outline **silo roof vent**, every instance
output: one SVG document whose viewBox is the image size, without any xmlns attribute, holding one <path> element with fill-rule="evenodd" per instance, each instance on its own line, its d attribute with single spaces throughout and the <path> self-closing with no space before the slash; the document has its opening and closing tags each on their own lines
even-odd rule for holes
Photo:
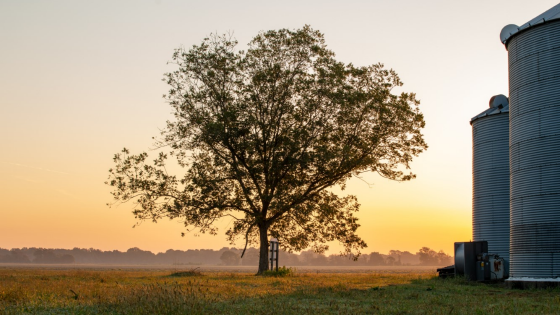
<svg viewBox="0 0 560 315">
<path fill-rule="evenodd" d="M 497 108 L 501 109 L 507 106 L 509 106 L 509 101 L 507 97 L 505 95 L 502 94 L 498 95 L 492 96 L 489 102 L 489 107 L 492 108 Z"/>
<path fill-rule="evenodd" d="M 496 95 L 490 98 L 489 105 L 490 108 L 473 117 L 470 122 L 471 124 L 476 120 L 487 116 L 500 114 L 501 113 L 509 113 L 509 102 L 508 98 L 504 95 L 500 94 L 501 95 Z"/>
<path fill-rule="evenodd" d="M 560 4 L 555 5 L 555 6 L 524 24 L 519 26 L 512 24 L 506 25 L 502 30 L 500 34 L 500 39 L 503 44 L 507 46 L 506 44 L 509 39 L 514 35 L 521 31 L 528 29 L 536 25 L 552 20 L 556 19 L 560 19 Z"/>
</svg>

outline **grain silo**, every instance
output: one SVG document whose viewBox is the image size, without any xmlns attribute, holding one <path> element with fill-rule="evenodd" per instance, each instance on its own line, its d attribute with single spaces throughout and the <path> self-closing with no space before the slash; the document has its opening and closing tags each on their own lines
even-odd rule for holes
<svg viewBox="0 0 560 315">
<path fill-rule="evenodd" d="M 489 108 L 471 119 L 473 139 L 473 194 L 472 207 L 473 241 L 488 241 L 488 253 L 497 254 L 504 259 L 504 277 L 508 275 L 509 266 L 510 226 L 509 147 L 509 110 L 507 97 L 503 95 L 496 95 L 490 99 Z"/>
<path fill-rule="evenodd" d="M 531 279 L 560 277 L 560 3 L 522 26 L 508 25 L 502 30 L 500 37 L 508 52 L 509 65 L 510 173 L 510 275 L 512 280 L 530 281 Z"/>
</svg>

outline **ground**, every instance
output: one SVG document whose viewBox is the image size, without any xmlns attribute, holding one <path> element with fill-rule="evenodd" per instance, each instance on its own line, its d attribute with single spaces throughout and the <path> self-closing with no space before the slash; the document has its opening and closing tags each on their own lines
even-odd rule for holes
<svg viewBox="0 0 560 315">
<path fill-rule="evenodd" d="M 560 293 L 559 289 L 541 290 L 509 290 L 501 283 L 485 284 L 468 282 L 463 279 L 438 279 L 434 268 L 344 268 L 308 267 L 300 269 L 286 277 L 257 276 L 245 269 L 194 268 L 189 266 L 149 266 L 140 267 L 112 266 L 108 267 L 90 266 L 26 266 L 0 265 L 0 313 L 15 314 L 221 314 L 415 314 L 560 314 Z"/>
</svg>

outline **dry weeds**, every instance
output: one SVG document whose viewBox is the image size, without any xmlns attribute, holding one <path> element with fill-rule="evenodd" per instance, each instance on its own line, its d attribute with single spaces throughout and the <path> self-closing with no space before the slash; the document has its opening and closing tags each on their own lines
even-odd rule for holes
<svg viewBox="0 0 560 315">
<path fill-rule="evenodd" d="M 433 272 L 414 272 L 383 271 L 372 273 L 349 274 L 319 273 L 300 273 L 287 277 L 259 277 L 246 273 L 175 271 L 65 270 L 0 269 L 0 313 L 13 314 L 173 314 L 181 313 L 198 314 L 220 313 L 233 314 L 321 314 L 325 313 L 338 314 L 378 313 L 397 314 L 510 314 L 514 313 L 545 314 L 560 313 L 560 295 L 558 290 L 522 291 L 509 290 L 498 284 L 490 285 L 469 283 L 460 279 L 448 280 L 437 279 Z"/>
</svg>

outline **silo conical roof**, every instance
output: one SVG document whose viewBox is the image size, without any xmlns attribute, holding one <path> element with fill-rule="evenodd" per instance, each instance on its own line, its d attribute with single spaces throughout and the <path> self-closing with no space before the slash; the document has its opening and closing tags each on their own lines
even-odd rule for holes
<svg viewBox="0 0 560 315">
<path fill-rule="evenodd" d="M 470 125 L 476 120 L 485 117 L 502 113 L 509 113 L 509 99 L 505 96 L 500 94 L 493 97 L 490 100 L 488 109 L 471 118 Z"/>
<path fill-rule="evenodd" d="M 528 22 L 520 26 L 517 26 L 513 24 L 508 25 L 503 28 L 500 34 L 500 39 L 503 44 L 507 46 L 507 41 L 514 35 L 521 31 L 523 31 L 537 25 L 556 19 L 560 19 L 560 3 L 553 7 L 543 13 L 532 19 Z"/>
</svg>

